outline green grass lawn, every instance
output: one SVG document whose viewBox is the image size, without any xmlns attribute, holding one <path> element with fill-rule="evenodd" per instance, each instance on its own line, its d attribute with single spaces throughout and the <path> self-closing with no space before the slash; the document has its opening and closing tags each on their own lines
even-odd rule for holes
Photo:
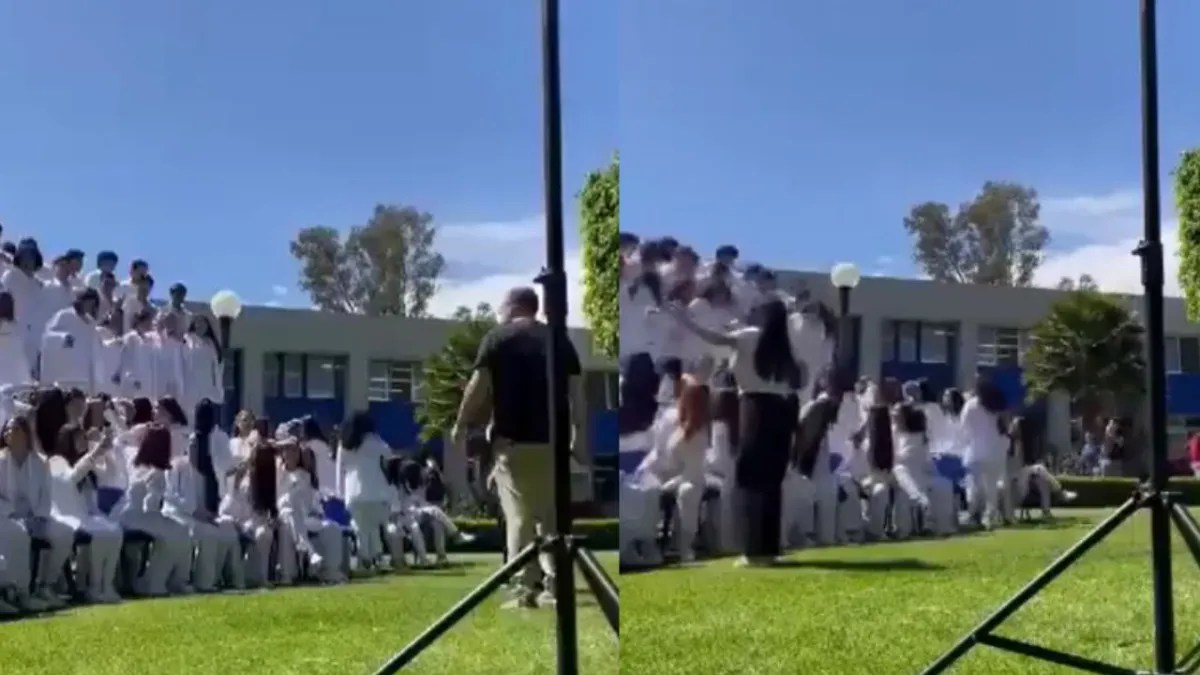
<svg viewBox="0 0 1200 675">
<path fill-rule="evenodd" d="M 939 541 L 923 541 L 799 552 L 791 556 L 792 568 L 736 570 L 726 558 L 689 567 L 620 576 L 624 602 L 621 670 L 625 673 L 741 673 L 905 675 L 917 673 L 1085 533 L 1107 511 L 1061 511 L 1057 524 L 1033 528 L 1024 527 Z M 1151 590 L 1147 513 L 1141 512 L 1009 620 L 998 633 L 1129 667 L 1152 667 Z M 1174 539 L 1175 593 L 1179 652 L 1186 652 L 1200 637 L 1200 572 L 1179 539 Z M 1022 675 L 1072 672 L 978 646 L 951 673 Z"/>
<path fill-rule="evenodd" d="M 500 565 L 499 555 L 453 555 L 462 567 L 381 577 L 337 587 L 312 587 L 175 599 L 130 601 L 120 605 L 77 608 L 43 618 L 0 624 L 0 673 L 7 675 L 130 675 L 138 673 L 170 674 L 343 675 L 370 673 Z M 520 673 L 553 673 L 555 651 L 553 610 L 517 611 L 499 609 L 503 595 L 498 594 L 431 648 L 406 672 L 421 674 Z M 579 594 L 580 672 L 605 675 L 618 672 L 619 646 L 590 594 Z M 616 555 L 600 556 L 615 575 Z"/>
</svg>

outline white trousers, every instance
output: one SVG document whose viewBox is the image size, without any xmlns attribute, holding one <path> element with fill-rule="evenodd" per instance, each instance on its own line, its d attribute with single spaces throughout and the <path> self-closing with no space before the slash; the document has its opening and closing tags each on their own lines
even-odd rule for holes
<svg viewBox="0 0 1200 675">
<path fill-rule="evenodd" d="M 382 536 L 382 530 L 388 522 L 389 506 L 385 501 L 358 501 L 349 503 L 347 507 L 351 515 L 352 525 L 357 537 L 358 547 L 358 558 L 361 564 L 368 565 L 375 564 L 385 552 Z"/>
<path fill-rule="evenodd" d="M 30 537 L 25 527 L 13 518 L 0 518 L 0 555 L 4 560 L 4 565 L 0 567 L 0 587 L 13 587 L 22 595 L 27 594 L 30 586 L 31 563 L 30 554 L 31 548 Z"/>
<path fill-rule="evenodd" d="M 985 527 L 991 528 L 997 525 L 1001 515 L 1000 506 L 1000 488 L 1007 478 L 1003 459 L 998 461 L 977 461 L 967 466 L 966 485 L 968 504 L 972 516 L 979 518 Z"/>
<path fill-rule="evenodd" d="M 693 553 L 699 526 L 700 510 L 703 494 L 706 488 L 706 482 L 703 476 L 679 476 L 665 483 L 664 489 L 674 491 L 676 496 L 676 515 L 675 540 L 677 548 L 683 556 L 687 557 Z"/>
<path fill-rule="evenodd" d="M 862 542 L 865 524 L 863 502 L 858 485 L 850 476 L 838 474 L 835 478 L 840 489 L 845 495 L 845 499 L 839 501 L 837 508 L 837 540 L 839 544 Z"/>
<path fill-rule="evenodd" d="M 261 515 L 257 515 L 238 524 L 238 531 L 247 537 L 250 541 L 245 557 L 244 570 L 244 583 L 247 588 L 259 588 L 267 586 L 271 583 L 270 555 L 275 538 L 275 529 L 267 518 Z"/>
<path fill-rule="evenodd" d="M 245 589 L 246 564 L 241 545 L 240 527 L 238 523 L 225 516 L 219 516 L 214 523 L 220 531 L 215 559 L 216 580 L 219 585 L 225 588 L 238 590 Z"/>
<path fill-rule="evenodd" d="M 1022 467 L 1013 477 L 1011 484 L 1012 504 L 1011 509 L 1014 511 L 1019 508 L 1026 498 L 1032 485 L 1036 485 L 1038 489 L 1039 505 L 1043 514 L 1047 515 L 1051 513 L 1052 495 L 1062 492 L 1062 485 L 1041 463 L 1028 466 Z"/>
<path fill-rule="evenodd" d="M 656 563 L 658 558 L 657 547 L 655 542 L 658 524 L 661 514 L 659 507 L 660 489 L 656 486 L 641 485 L 627 480 L 622 480 L 619 489 L 620 560 L 622 564 L 637 565 Z"/>
<path fill-rule="evenodd" d="M 60 520 L 74 530 L 87 533 L 92 541 L 81 551 L 78 563 L 82 583 L 91 599 L 110 597 L 116 594 L 116 580 L 119 569 L 120 556 L 123 539 L 123 531 L 115 521 L 103 516 L 91 516 L 81 519 L 68 516 L 60 516 Z"/>
<path fill-rule="evenodd" d="M 190 561 L 192 547 L 191 534 L 186 526 L 159 513 L 134 511 L 126 511 L 119 520 L 124 529 L 144 532 L 154 538 L 144 573 L 136 579 L 134 591 L 143 595 L 165 595 L 168 590 L 168 583 L 174 573 L 177 578 L 181 571 L 177 569 L 182 565 L 186 571 L 187 565 L 182 561 Z M 137 551 L 130 551 L 127 545 L 124 563 L 131 568 L 136 564 Z"/>
<path fill-rule="evenodd" d="M 867 538 L 871 540 L 878 540 L 884 538 L 886 534 L 887 515 L 891 500 L 891 487 L 889 483 L 873 479 L 869 479 L 863 482 L 865 523 L 864 532 Z"/>
<path fill-rule="evenodd" d="M 903 492 L 908 500 L 922 517 L 924 531 L 943 536 L 953 533 L 957 528 L 957 522 L 953 488 L 949 481 L 936 474 L 931 466 L 900 463 L 894 467 L 893 472 L 897 488 Z"/>
<path fill-rule="evenodd" d="M 299 570 L 298 561 L 302 559 L 312 561 L 314 556 L 319 556 L 319 563 L 312 571 L 321 582 L 335 583 L 343 580 L 341 570 L 343 539 L 340 527 L 334 523 L 286 510 L 280 513 L 280 527 L 278 533 L 279 567 L 280 583 L 291 584 L 296 580 Z"/>
<path fill-rule="evenodd" d="M 811 480 L 814 512 L 812 533 L 815 543 L 819 546 L 830 546 L 837 543 L 838 535 L 838 517 L 839 507 L 837 479 L 831 475 L 826 475 Z"/>
<path fill-rule="evenodd" d="M 789 467 L 784 477 L 781 488 L 782 494 L 781 505 L 781 549 L 786 550 L 790 548 L 807 546 L 814 529 L 814 517 L 815 489 L 811 481 L 792 467 Z"/>
</svg>

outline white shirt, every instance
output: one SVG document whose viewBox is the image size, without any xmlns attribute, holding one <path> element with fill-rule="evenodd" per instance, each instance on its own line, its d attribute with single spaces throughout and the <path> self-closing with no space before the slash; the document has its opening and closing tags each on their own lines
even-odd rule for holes
<svg viewBox="0 0 1200 675">
<path fill-rule="evenodd" d="M 216 350 L 211 341 L 189 334 L 185 339 L 184 366 L 184 378 L 192 399 L 197 402 L 206 398 L 219 405 L 224 399 L 223 372 L 222 364 L 218 360 Z"/>
<path fill-rule="evenodd" d="M 336 463 L 338 494 L 349 504 L 356 502 L 389 502 L 391 487 L 387 482 L 383 467 L 384 459 L 391 454 L 387 445 L 376 434 L 369 434 L 357 449 L 349 450 L 343 446 L 339 448 Z"/>
<path fill-rule="evenodd" d="M 45 284 L 43 291 L 43 308 L 44 316 L 50 317 L 61 310 L 69 308 L 73 305 L 78 288 L 77 284 L 69 279 L 64 282 L 54 278 Z"/>
<path fill-rule="evenodd" d="M 1002 467 L 1006 454 L 1002 436 L 999 429 L 997 416 L 983 408 L 976 398 L 973 397 L 965 403 L 960 418 L 965 444 L 964 463 L 969 464 L 995 464 Z"/>
<path fill-rule="evenodd" d="M 170 396 L 174 398 L 186 407 L 189 399 L 185 376 L 185 345 L 182 340 L 159 334 L 156 344 L 156 397 Z M 191 411 L 185 410 L 185 414 L 191 415 Z"/>
<path fill-rule="evenodd" d="M 665 320 L 672 320 L 659 314 L 651 314 L 647 311 L 656 305 L 651 291 L 638 281 L 629 283 L 622 283 L 620 288 L 619 303 L 620 316 L 619 327 L 620 356 L 625 356 L 641 353 L 648 353 L 656 360 L 661 353 Z M 635 289 L 631 296 L 630 291 L 631 283 L 636 283 Z"/>
<path fill-rule="evenodd" d="M 766 380 L 759 376 L 755 369 L 754 362 L 754 355 L 762 332 L 756 327 L 747 327 L 739 329 L 731 334 L 736 342 L 735 351 L 731 363 L 731 368 L 741 393 L 766 393 L 786 396 L 791 393 L 791 385 L 786 381 Z"/>
<path fill-rule="evenodd" d="M 174 458 L 171 468 L 167 473 L 167 487 L 163 502 L 163 511 L 165 515 L 181 519 L 191 519 L 201 502 L 197 487 L 202 480 L 191 464 L 187 456 Z"/>
<path fill-rule="evenodd" d="M 89 318 L 79 315 L 72 306 L 57 311 L 46 325 L 42 340 L 40 380 L 44 386 L 78 387 L 88 395 L 96 392 L 97 367 L 96 354 L 98 347 L 99 337 L 95 327 Z"/>
<path fill-rule="evenodd" d="M 55 456 L 48 459 L 47 463 L 51 477 L 51 491 L 52 512 L 54 516 L 80 520 L 100 513 L 95 500 L 95 493 L 90 481 L 85 480 L 87 473 L 92 470 L 93 465 L 88 456 L 82 458 L 72 467 L 63 457 Z"/>
<path fill-rule="evenodd" d="M 277 507 L 280 513 L 290 513 L 306 516 L 314 512 L 318 503 L 316 493 L 312 488 L 311 475 L 301 467 L 291 471 L 284 471 L 281 464 L 278 470 L 282 478 L 282 483 L 277 499 Z"/>
<path fill-rule="evenodd" d="M 122 388 L 129 399 L 143 397 L 154 400 L 157 395 L 156 373 L 157 355 L 154 337 L 151 333 L 141 334 L 130 330 L 123 339 L 124 344 L 121 364 Z"/>
<path fill-rule="evenodd" d="M 114 515 L 120 516 L 126 513 L 151 514 L 162 514 L 167 490 L 167 473 L 159 469 L 145 466 L 134 467 L 131 477 L 129 489 L 124 498 L 114 510 Z"/>
<path fill-rule="evenodd" d="M 21 517 L 49 517 L 51 513 L 50 475 L 44 458 L 36 452 L 30 452 L 22 464 L 18 464 L 10 452 L 6 450 L 0 450 L 0 504 L 6 504 L 11 510 L 11 514 L 0 514 Z"/>
<path fill-rule="evenodd" d="M 313 452 L 319 488 L 322 496 L 327 497 L 337 497 L 337 470 L 330 446 L 326 442 L 319 440 L 311 440 L 306 442 L 307 447 Z"/>
<path fill-rule="evenodd" d="M 31 276 L 15 268 L 9 268 L 0 279 L 0 284 L 14 297 L 14 308 L 15 322 L 26 346 L 26 357 L 30 364 L 36 363 L 40 345 L 42 331 L 49 315 L 45 312 L 44 284 L 35 276 Z"/>
<path fill-rule="evenodd" d="M 26 355 L 23 331 L 19 326 L 8 322 L 0 322 L 0 387 L 19 387 L 33 384 L 32 369 Z"/>
<path fill-rule="evenodd" d="M 683 427 L 676 427 L 671 433 L 666 442 L 666 453 L 671 457 L 671 463 L 679 467 L 679 474 L 686 481 L 696 484 L 703 484 L 705 474 L 707 449 L 710 443 L 711 435 L 702 430 L 696 431 L 689 437 L 685 437 Z"/>
</svg>

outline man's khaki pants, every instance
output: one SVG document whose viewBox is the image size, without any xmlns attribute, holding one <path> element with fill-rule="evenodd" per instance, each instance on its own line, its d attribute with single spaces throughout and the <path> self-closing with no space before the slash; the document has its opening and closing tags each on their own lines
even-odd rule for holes
<svg viewBox="0 0 1200 675">
<path fill-rule="evenodd" d="M 554 457 L 550 444 L 515 444 L 506 439 L 496 438 L 493 443 L 494 459 L 492 475 L 506 523 L 506 546 L 510 560 L 533 541 L 538 527 L 545 537 L 556 532 L 555 495 L 553 475 Z M 530 564 L 518 579 L 523 593 L 533 593 L 545 574 L 545 589 L 553 594 L 553 555 L 543 552 L 539 557 L 540 565 Z"/>
</svg>

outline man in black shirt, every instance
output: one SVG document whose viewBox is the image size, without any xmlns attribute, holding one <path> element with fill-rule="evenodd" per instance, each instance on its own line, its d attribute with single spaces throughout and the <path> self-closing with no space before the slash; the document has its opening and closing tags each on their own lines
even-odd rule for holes
<svg viewBox="0 0 1200 675">
<path fill-rule="evenodd" d="M 482 341 L 452 437 L 456 446 L 464 443 L 468 427 L 489 422 L 494 458 L 492 474 L 505 520 L 507 555 L 512 556 L 532 542 L 537 525 L 548 535 L 556 531 L 553 470 L 554 460 L 549 429 L 550 404 L 548 395 L 547 350 L 550 334 L 546 325 L 536 320 L 540 302 L 534 289 L 526 287 L 510 291 L 501 310 L 501 324 L 489 332 Z M 530 607 L 554 603 L 552 556 L 543 554 L 539 565 L 531 565 L 519 580 L 519 595 L 509 606 Z M 569 340 L 561 357 L 566 360 L 573 427 L 572 453 L 586 458 L 583 444 L 585 411 L 580 359 Z M 545 575 L 544 591 L 538 594 L 537 587 Z"/>
</svg>

